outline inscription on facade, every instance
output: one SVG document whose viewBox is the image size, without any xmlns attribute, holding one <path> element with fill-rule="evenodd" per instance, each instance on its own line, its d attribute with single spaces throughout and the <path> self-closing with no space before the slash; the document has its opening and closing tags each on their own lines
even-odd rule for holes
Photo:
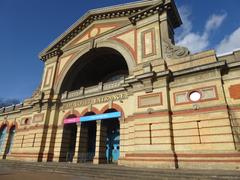
<svg viewBox="0 0 240 180">
<path fill-rule="evenodd" d="M 116 101 L 124 99 L 127 99 L 128 96 L 127 93 L 120 93 L 122 94 L 117 94 L 101 96 L 99 97 L 91 98 L 80 100 L 79 100 L 72 102 L 64 103 L 62 107 L 64 108 L 62 109 L 67 109 L 76 107 L 87 106 L 91 104 L 96 104 L 105 103 L 111 101 Z"/>
</svg>

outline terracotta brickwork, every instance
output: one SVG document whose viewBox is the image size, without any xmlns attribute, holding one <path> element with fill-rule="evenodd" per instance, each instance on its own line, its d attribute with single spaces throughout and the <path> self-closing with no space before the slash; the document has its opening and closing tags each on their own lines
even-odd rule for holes
<svg viewBox="0 0 240 180">
<path fill-rule="evenodd" d="M 230 97 L 234 99 L 240 99 L 240 84 L 235 84 L 237 85 L 231 85 L 229 89 Z"/>
</svg>

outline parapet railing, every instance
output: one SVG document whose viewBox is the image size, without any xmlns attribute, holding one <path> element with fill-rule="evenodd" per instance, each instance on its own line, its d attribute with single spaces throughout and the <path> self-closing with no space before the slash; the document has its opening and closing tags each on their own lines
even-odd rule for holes
<svg viewBox="0 0 240 180">
<path fill-rule="evenodd" d="M 22 107 L 23 107 L 23 103 L 21 103 L 19 104 L 13 105 L 5 107 L 0 108 L 0 113 L 5 113 L 13 111 L 18 110 Z"/>
<path fill-rule="evenodd" d="M 69 91 L 64 92 L 61 97 L 62 100 L 68 99 L 72 99 L 74 98 L 98 93 L 115 89 L 121 87 L 125 82 L 125 77 L 121 77 L 120 79 L 104 83 L 102 82 L 96 85 L 88 87 L 81 87 L 80 89 L 68 92 Z M 24 106 L 25 103 L 20 103 L 18 104 L 9 106 L 0 108 L 0 114 L 19 110 L 20 109 Z"/>
<path fill-rule="evenodd" d="M 121 85 L 125 83 L 125 78 L 123 77 L 120 79 L 109 82 L 105 82 L 107 83 L 100 82 L 98 85 L 87 87 L 82 87 L 78 90 L 70 91 L 71 92 L 66 91 L 62 94 L 61 98 L 62 100 L 67 99 L 71 99 L 82 96 L 87 95 L 98 93 L 105 91 L 111 90 L 114 89 L 121 87 Z"/>
</svg>

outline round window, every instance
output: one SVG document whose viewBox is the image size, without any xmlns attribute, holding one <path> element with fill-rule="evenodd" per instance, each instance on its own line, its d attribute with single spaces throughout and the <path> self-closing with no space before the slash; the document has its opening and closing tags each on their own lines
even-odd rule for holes
<svg viewBox="0 0 240 180">
<path fill-rule="evenodd" d="M 194 102 L 199 101 L 201 98 L 201 94 L 199 92 L 195 91 L 193 92 L 191 92 L 189 96 L 190 100 Z"/>
</svg>

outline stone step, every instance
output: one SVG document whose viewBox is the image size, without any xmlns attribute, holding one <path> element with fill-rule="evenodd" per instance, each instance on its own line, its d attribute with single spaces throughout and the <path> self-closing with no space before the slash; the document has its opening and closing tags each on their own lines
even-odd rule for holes
<svg viewBox="0 0 240 180">
<path fill-rule="evenodd" d="M 235 174 L 227 173 L 211 173 L 211 171 L 207 171 L 203 173 L 201 172 L 190 170 L 191 171 L 167 170 L 151 169 L 147 168 L 143 169 L 144 168 L 133 168 L 114 165 L 100 165 L 84 164 L 62 163 L 39 163 L 31 162 L 9 161 L 5 160 L 0 162 L 0 167 L 9 168 L 18 170 L 29 171 L 55 172 L 65 174 L 70 174 L 78 176 L 82 176 L 87 177 L 108 179 L 110 177 L 114 177 L 114 179 L 120 179 L 118 180 L 125 179 L 123 180 L 130 179 L 159 179 L 159 177 L 169 179 L 191 179 L 195 178 L 202 179 L 240 179 L 240 174 L 234 173 Z"/>
</svg>

